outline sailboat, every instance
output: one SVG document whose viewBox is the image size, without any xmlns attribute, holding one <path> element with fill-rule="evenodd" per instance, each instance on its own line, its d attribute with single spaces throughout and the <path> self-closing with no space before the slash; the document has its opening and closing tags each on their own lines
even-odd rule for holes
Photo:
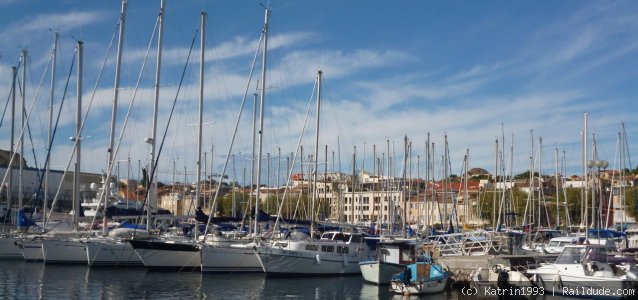
<svg viewBox="0 0 638 300">
<path fill-rule="evenodd" d="M 364 234 L 357 232 L 327 231 L 323 233 L 319 239 L 315 239 L 315 222 L 313 221 L 310 228 L 310 235 L 308 239 L 271 240 L 267 245 L 259 245 L 255 247 L 256 254 L 266 275 L 325 275 L 332 274 L 341 275 L 361 273 L 358 263 L 363 260 L 368 259 L 374 254 L 370 246 L 366 243 Z M 319 120 L 321 104 L 321 90 L 322 70 L 318 70 L 317 75 L 317 111 L 315 149 L 315 157 L 318 157 L 319 133 Z M 315 187 L 312 197 L 312 207 L 314 207 L 317 192 Z M 314 170 L 317 170 L 317 159 L 314 163 Z M 316 175 L 312 186 L 316 187 Z M 315 215 L 313 211 L 312 215 L 313 219 Z"/>
<path fill-rule="evenodd" d="M 42 240 L 42 255 L 43 259 L 46 264 L 55 263 L 72 263 L 77 264 L 82 263 L 86 264 L 86 249 L 81 237 L 82 233 L 80 233 L 78 224 L 79 222 L 79 193 L 79 183 L 81 151 L 81 132 L 83 124 L 82 119 L 82 93 L 83 49 L 83 42 L 78 40 L 77 47 L 78 62 L 77 69 L 77 108 L 76 135 L 73 140 L 75 141 L 75 157 L 74 184 L 73 189 L 74 193 L 73 202 L 73 218 L 74 231 L 72 234 L 73 238 L 69 238 L 65 237 L 61 238 L 56 237 L 48 238 Z"/>
<path fill-rule="evenodd" d="M 193 230 L 194 232 L 194 239 L 188 237 L 171 235 L 147 240 L 130 240 L 129 242 L 142 261 L 145 267 L 155 269 L 167 269 L 188 270 L 199 269 L 201 265 L 201 261 L 199 251 L 199 247 L 196 242 L 197 236 L 199 229 L 196 225 Z M 165 0 L 162 0 L 159 19 L 160 25 L 157 61 L 153 126 L 153 136 L 151 139 L 151 161 L 152 169 L 150 178 L 152 182 L 156 167 L 155 156 L 156 125 L 159 96 L 159 86 L 163 25 Z M 201 169 L 201 140 L 202 120 L 201 116 L 203 99 L 203 68 L 205 44 L 204 43 L 206 14 L 202 12 L 201 19 L 201 35 L 202 41 L 201 45 L 200 86 L 200 108 L 198 150 L 197 169 L 196 198 L 199 199 L 199 191 L 200 182 L 199 178 Z M 147 217 L 147 227 L 150 227 L 150 208 Z M 149 192 L 149 196 L 147 200 L 154 197 L 153 193 Z M 149 184 L 150 191 L 154 188 L 154 184 Z"/>
<path fill-rule="evenodd" d="M 225 238 L 218 235 L 210 234 L 205 235 L 200 245 L 201 272 L 262 272 L 262 268 L 255 254 L 254 248 L 258 245 L 257 240 L 259 236 L 259 215 L 261 159 L 263 124 L 263 112 L 266 87 L 266 71 L 268 32 L 269 8 L 266 8 L 264 25 L 262 33 L 264 42 L 264 47 L 262 59 L 261 98 L 260 113 L 259 148 L 257 174 L 257 193 L 255 201 L 255 209 L 256 213 L 254 215 L 255 227 L 252 235 L 248 235 L 240 234 L 240 238 Z M 257 107 L 257 98 L 255 93 L 254 103 L 253 122 L 253 158 L 254 158 L 255 136 L 255 123 Z M 233 145 L 232 141 L 230 146 L 222 174 L 224 176 Z M 218 199 L 218 194 L 221 189 L 221 181 L 220 180 L 211 208 Z M 208 219 L 207 226 L 207 232 L 210 224 L 211 219 Z M 233 142 L 237 131 L 237 127 L 233 136 Z M 251 170 L 251 174 L 254 167 L 254 159 Z M 242 104 L 242 109 L 245 99 L 245 95 Z M 240 120 L 238 118 L 237 126 Z"/>
<path fill-rule="evenodd" d="M 13 212 L 11 208 L 12 188 L 12 175 L 13 161 L 15 154 L 13 147 L 14 147 L 14 134 L 15 112 L 16 84 L 17 68 L 13 67 L 12 71 L 13 77 L 13 82 L 11 91 L 12 103 L 11 113 L 12 117 L 11 124 L 10 143 L 12 158 L 8 165 L 8 169 L 4 177 L 8 177 L 7 202 L 6 206 L 2 204 L 2 210 L 0 210 L 0 214 L 2 215 L 3 229 L 5 224 L 9 221 Z M 20 249 L 15 242 L 19 241 L 19 237 L 10 232 L 4 233 L 3 231 L 0 237 L 0 259 L 13 259 L 20 258 L 21 254 Z"/>
<path fill-rule="evenodd" d="M 143 214 L 145 206 L 137 201 L 131 201 L 127 199 L 119 200 L 117 196 L 117 189 L 110 180 L 114 158 L 118 154 L 119 144 L 114 150 L 115 125 L 117 118 L 117 107 L 119 91 L 121 62 L 127 1 L 123 0 L 119 23 L 118 45 L 116 63 L 113 105 L 107 163 L 107 173 L 104 177 L 102 186 L 98 189 L 98 197 L 82 203 L 82 205 L 90 209 L 85 209 L 85 215 L 95 218 L 104 217 L 103 234 L 107 231 L 109 235 L 91 237 L 86 240 L 86 251 L 88 266 L 131 266 L 142 265 L 142 261 L 128 241 L 132 239 L 147 239 L 151 237 L 148 229 L 120 227 L 108 232 L 107 227 L 108 219 L 120 215 L 138 216 Z"/>
</svg>

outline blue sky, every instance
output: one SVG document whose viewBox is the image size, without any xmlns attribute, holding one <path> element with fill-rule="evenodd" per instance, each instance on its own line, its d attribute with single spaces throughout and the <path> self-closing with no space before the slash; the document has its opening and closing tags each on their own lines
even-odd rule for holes
<svg viewBox="0 0 638 300">
<path fill-rule="evenodd" d="M 638 70 L 638 6 L 629 1 L 405 1 L 389 3 L 380 1 L 272 1 L 268 64 L 264 151 L 274 157 L 294 152 L 318 68 L 324 71 L 323 103 L 320 130 L 321 158 L 324 162 L 323 145 L 328 145 L 328 170 L 341 164 L 343 171 L 351 170 L 353 145 L 357 147 L 358 170 L 365 150 L 365 169 L 372 170 L 372 145 L 377 145 L 377 156 L 387 153 L 387 140 L 397 161 L 395 175 L 401 172 L 404 134 L 413 141 L 412 168 L 415 177 L 418 154 L 422 175 L 424 150 L 428 131 L 434 144 L 438 175 L 444 135 L 448 136 L 452 173 L 460 174 L 465 151 L 469 149 L 470 166 L 494 170 L 494 141 L 505 131 L 505 167 L 509 169 L 510 144 L 514 138 L 514 174 L 528 170 L 532 129 L 536 148 L 542 136 L 543 148 L 533 152 L 541 161 L 543 173 L 554 173 L 554 148 L 566 153 L 567 175 L 580 173 L 583 112 L 589 112 L 589 139 L 596 134 L 599 157 L 614 166 L 618 130 L 624 121 L 630 150 L 636 148 L 636 102 Z M 263 9 L 258 1 L 168 1 L 166 11 L 159 130 L 163 132 L 201 11 L 208 13 L 205 74 L 205 108 L 204 147 L 210 169 L 210 152 L 214 144 L 214 172 L 221 171 L 263 23 Z M 120 1 L 28 1 L 0 0 L 0 108 L 5 106 L 11 82 L 10 67 L 17 64 L 21 47 L 28 48 L 30 61 L 27 85 L 28 105 L 32 101 L 50 55 L 53 37 L 50 28 L 61 32 L 55 100 L 57 109 L 77 38 L 85 42 L 84 106 L 86 110 L 120 12 Z M 174 161 L 178 180 L 194 180 L 197 111 L 199 43 L 197 39 L 160 161 L 160 178 L 171 181 Z M 128 5 L 122 68 L 118 136 L 159 10 L 159 1 L 131 0 Z M 115 51 L 113 47 L 95 95 L 83 136 L 83 169 L 94 173 L 104 169 L 111 108 Z M 149 147 L 142 140 L 150 135 L 155 51 L 153 46 L 117 160 L 131 159 L 133 175 L 148 158 Z M 75 78 L 73 74 L 53 152 L 52 167 L 63 168 L 68 160 L 75 115 Z M 45 158 L 49 79 L 47 74 L 31 120 L 33 144 L 40 164 Z M 250 95 L 235 147 L 235 172 L 240 182 L 243 168 L 248 168 L 251 136 L 252 100 Z M 303 140 L 304 156 L 314 149 L 314 107 Z M 270 160 L 271 184 L 275 184 L 275 170 L 286 165 L 285 158 Z M 0 129 L 0 147 L 8 149 L 8 122 L 6 118 Z M 255 92 L 257 75 L 250 84 L 249 95 Z M 33 166 L 33 154 L 25 155 Z M 123 161 L 121 175 L 127 171 Z"/>
</svg>

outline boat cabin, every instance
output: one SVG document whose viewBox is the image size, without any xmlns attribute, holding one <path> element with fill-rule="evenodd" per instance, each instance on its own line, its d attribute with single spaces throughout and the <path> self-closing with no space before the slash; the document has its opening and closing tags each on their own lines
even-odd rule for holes
<svg viewBox="0 0 638 300">
<path fill-rule="evenodd" d="M 389 263 L 400 264 L 404 264 L 402 265 L 413 263 L 415 260 L 415 256 L 416 246 L 414 241 L 384 241 L 386 242 L 381 242 L 377 245 L 377 249 L 376 256 L 379 261 Z"/>
</svg>

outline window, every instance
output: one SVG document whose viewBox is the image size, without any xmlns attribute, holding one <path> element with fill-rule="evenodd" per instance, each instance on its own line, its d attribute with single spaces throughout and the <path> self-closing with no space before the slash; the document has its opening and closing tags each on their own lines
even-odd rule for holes
<svg viewBox="0 0 638 300">
<path fill-rule="evenodd" d="M 343 241 L 347 242 L 348 238 L 342 233 L 335 233 L 333 240 L 338 241 Z"/>
<path fill-rule="evenodd" d="M 321 250 L 322 252 L 326 252 L 330 253 L 334 252 L 334 246 L 332 246 L 323 245 L 321 246 Z"/>
<path fill-rule="evenodd" d="M 350 243 L 360 243 L 362 242 L 361 237 L 362 239 L 361 235 L 352 235 L 351 240 L 350 238 Z"/>
<path fill-rule="evenodd" d="M 325 233 L 321 236 L 321 240 L 322 239 L 332 240 L 333 238 L 334 233 Z"/>
<path fill-rule="evenodd" d="M 341 254 L 342 253 L 347 254 L 349 253 L 349 249 L 348 247 L 344 247 L 343 246 Z"/>
<path fill-rule="evenodd" d="M 305 250 L 312 251 L 317 251 L 318 247 L 316 244 L 309 244 L 305 246 Z"/>
</svg>

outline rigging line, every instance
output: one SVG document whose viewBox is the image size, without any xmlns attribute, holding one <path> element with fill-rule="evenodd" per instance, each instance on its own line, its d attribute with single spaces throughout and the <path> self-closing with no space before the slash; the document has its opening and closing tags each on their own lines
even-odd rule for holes
<svg viewBox="0 0 638 300">
<path fill-rule="evenodd" d="M 6 104 L 2 114 L 2 116 L 0 119 L 0 128 L 2 128 L 3 121 L 5 117 L 6 112 L 8 108 L 10 100 L 11 100 L 12 93 L 14 92 L 13 87 L 13 85 L 10 89 L 10 91 L 6 101 Z"/>
<path fill-rule="evenodd" d="M 78 52 L 75 52 L 72 59 L 71 64 L 65 85 L 61 101 L 59 107 L 54 128 L 53 129 L 52 135 L 48 145 L 48 149 L 43 168 L 44 169 L 40 171 L 43 173 L 46 168 L 49 164 L 50 160 L 52 145 L 56 135 L 61 114 L 62 110 L 66 97 L 70 80 L 73 70 L 76 56 Z M 39 172 L 38 176 L 39 180 L 38 189 L 36 193 L 36 200 L 42 192 L 42 176 Z"/>
<path fill-rule="evenodd" d="M 44 138 L 44 134 L 46 131 L 42 123 L 42 118 L 38 118 L 36 119 L 39 125 L 40 129 L 39 131 L 41 135 L 41 140 L 46 140 L 45 136 Z M 28 64 L 29 72 L 29 76 L 30 82 L 33 86 L 33 75 L 32 64 Z M 31 125 L 29 123 L 27 129 L 28 129 L 29 137 L 32 143 Z M 34 162 L 36 165 L 36 169 L 37 167 L 37 162 L 35 156 L 35 151 L 33 148 L 33 142 L 32 144 L 32 148 L 34 156 Z M 39 111 L 40 106 L 36 106 L 36 115 L 40 115 L 40 109 Z M 49 60 L 49 64 L 51 64 L 52 59 L 52 55 Z M 40 87 L 43 83 L 44 78 L 42 78 L 40 85 Z M 32 62 L 31 58 L 29 60 Z"/>
<path fill-rule="evenodd" d="M 142 66 L 137 78 L 137 82 L 135 84 L 135 88 L 131 97 L 128 109 L 124 118 L 124 122 L 120 131 L 120 136 L 118 137 L 118 141 L 113 153 L 113 159 L 116 158 L 119 151 L 123 136 L 133 109 L 133 103 L 135 103 L 135 99 L 140 86 L 140 82 L 142 81 L 142 75 L 148 61 L 149 54 L 153 46 L 153 42 L 155 39 L 155 34 L 157 33 L 158 21 L 156 21 L 151 34 L 151 38 L 146 49 L 146 54 L 142 63 Z M 109 164 L 107 167 L 107 177 L 110 176 L 113 169 L 113 162 L 109 162 Z M 99 199 L 103 198 L 104 194 L 101 194 Z M 105 193 L 104 189 L 101 193 Z M 102 204 L 100 203 L 98 206 Z"/>
<path fill-rule="evenodd" d="M 30 126 L 28 121 L 28 117 L 25 122 L 26 127 L 29 138 L 31 143 L 31 147 L 34 158 L 34 161 L 35 167 L 38 171 L 38 167 L 37 158 L 35 153 L 35 149 L 32 137 Z M 35 94 L 34 97 L 34 104 L 35 102 L 39 96 L 41 89 L 49 67 L 51 63 L 50 59 L 46 66 L 39 84 Z M 22 95 L 22 88 L 21 88 L 19 80 L 18 81 L 19 88 L 20 92 L 20 95 L 26 99 L 26 95 Z M 41 177 L 39 172 L 37 174 L 38 178 L 37 178 L 40 183 L 41 181 Z M 26 111 L 22 110 L 24 115 L 26 116 Z"/>
<path fill-rule="evenodd" d="M 11 157 L 7 165 L 9 166 L 13 165 L 14 160 L 18 151 L 17 150 L 19 142 L 24 139 L 23 138 L 25 133 L 26 125 L 26 121 L 25 123 L 20 130 L 20 134 L 18 138 L 18 143 L 16 143 L 15 148 Z M 25 119 L 26 120 L 28 121 L 30 117 L 36 102 L 37 96 L 35 96 L 31 104 Z M 2 191 L 5 186 L 9 172 L 5 172 L 3 179 L 0 185 L 0 192 L 3 192 Z M 47 65 L 47 71 L 48 69 L 48 63 Z M 46 69 L 44 73 L 45 75 L 46 73 Z"/>
<path fill-rule="evenodd" d="M 232 151 L 235 139 L 237 135 L 238 130 L 245 104 L 246 100 L 250 87 L 251 82 L 259 52 L 264 35 L 262 30 L 262 33 L 258 42 L 249 74 L 241 104 L 232 139 L 231 140 L 225 161 L 224 166 L 222 170 L 221 177 L 218 183 L 216 191 L 214 197 L 209 206 L 209 212 L 216 205 L 223 180 L 230 155 Z M 206 223 L 205 232 L 208 232 L 212 218 L 211 216 Z M 206 239 L 206 235 L 204 235 L 203 243 Z M 243 228 L 243 219 L 241 225 Z M 257 216 L 257 212 L 255 212 L 255 216 Z"/>
<path fill-rule="evenodd" d="M 71 162 L 76 151 L 77 145 L 81 139 L 81 134 L 86 124 L 88 115 L 91 109 L 97 90 L 98 86 L 100 82 L 107 62 L 110 55 L 117 30 L 113 32 L 113 33 L 101 66 L 96 80 L 88 106 L 83 116 L 80 126 L 78 134 L 75 138 L 73 149 L 70 154 L 62 178 L 64 178 L 68 172 Z M 59 184 L 53 201 L 52 206 L 53 207 L 57 200 L 63 183 L 62 179 Z M 53 211 L 52 209 L 47 217 L 47 222 L 50 217 Z"/>
<path fill-rule="evenodd" d="M 158 25 L 158 21 L 156 20 L 147 49 L 137 80 L 135 88 L 133 92 L 125 118 L 118 139 L 118 143 L 114 150 L 112 158 L 115 160 L 119 151 L 121 143 L 132 109 L 139 87 L 144 70 L 149 56 L 150 50 L 152 47 Z M 108 163 L 106 177 L 108 178 L 111 176 L 112 170 L 114 164 L 112 161 Z M 100 203 L 98 203 L 98 207 L 101 205 L 101 200 L 103 199 L 106 192 L 105 189 L 102 189 L 99 199 L 100 199 Z M 94 216 L 91 223 L 94 223 L 96 216 Z"/>
<path fill-rule="evenodd" d="M 193 37 L 187 58 L 181 76 L 173 102 L 166 126 L 164 132 L 156 158 L 146 182 L 147 186 L 145 197 L 144 205 L 141 207 L 144 207 L 148 201 L 148 196 L 151 189 L 150 186 L 153 180 L 158 165 L 165 141 L 171 122 L 175 109 L 176 105 L 181 89 L 185 76 L 186 71 L 188 67 L 193 48 L 196 40 L 197 34 L 199 32 L 199 28 L 197 28 Z M 140 218 L 142 216 L 138 216 L 138 223 Z M 147 228 L 148 231 L 150 228 Z"/>
<path fill-rule="evenodd" d="M 287 181 L 285 182 L 290 182 L 293 173 L 294 167 L 307 125 L 309 117 L 310 112 L 317 87 L 318 83 L 318 77 L 314 83 L 313 87 L 307 108 L 304 123 L 302 127 L 301 134 L 298 141 L 295 153 L 292 160 L 290 169 L 288 171 Z M 281 220 L 282 211 L 289 188 L 287 184 L 287 188 L 284 191 L 281 202 L 277 204 L 279 205 L 277 216 L 274 227 L 272 227 L 276 229 L 279 223 L 280 218 Z"/>
</svg>

